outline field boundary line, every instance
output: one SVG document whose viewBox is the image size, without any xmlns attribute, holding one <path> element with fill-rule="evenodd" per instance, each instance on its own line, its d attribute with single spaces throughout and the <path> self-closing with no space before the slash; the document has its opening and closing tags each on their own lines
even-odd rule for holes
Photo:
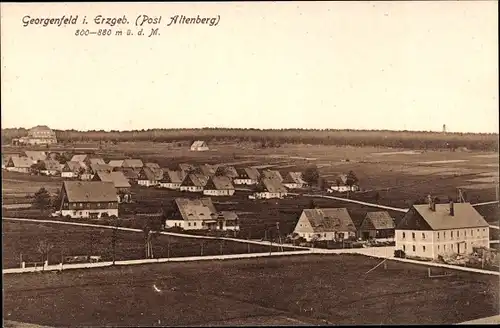
<svg viewBox="0 0 500 328">
<path fill-rule="evenodd" d="M 137 232 L 144 232 L 140 229 L 121 227 L 117 227 L 108 225 L 101 225 L 85 223 L 51 220 L 32 219 L 20 218 L 12 218 L 4 217 L 3 220 L 36 223 L 61 224 L 78 226 L 96 228 L 111 229 L 115 229 L 124 231 Z M 242 239 L 227 237 L 218 237 L 186 234 L 162 231 L 158 231 L 159 234 L 184 238 L 204 239 L 213 240 L 223 240 L 243 243 L 250 244 L 256 244 L 260 245 L 269 246 L 271 242 L 267 241 L 261 241 Z M 287 244 L 283 244 L 271 243 L 275 246 L 279 245 L 290 248 L 306 250 L 310 250 L 310 247 L 295 246 Z"/>
</svg>

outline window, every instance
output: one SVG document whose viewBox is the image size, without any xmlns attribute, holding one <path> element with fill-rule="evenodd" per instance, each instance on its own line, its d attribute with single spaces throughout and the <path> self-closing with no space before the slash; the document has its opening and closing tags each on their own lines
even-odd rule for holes
<svg viewBox="0 0 500 328">
<path fill-rule="evenodd" d="M 416 233 L 412 232 L 412 238 L 415 239 L 415 234 Z"/>
<path fill-rule="evenodd" d="M 191 223 L 189 221 L 188 226 L 191 226 Z"/>
<path fill-rule="evenodd" d="M 464 243 L 465 247 L 464 245 L 464 248 L 467 249 L 467 243 Z"/>
<path fill-rule="evenodd" d="M 471 230 L 471 236 L 473 236 L 473 230 Z"/>
<path fill-rule="evenodd" d="M 455 249 L 454 248 L 452 243 L 451 246 L 451 250 Z"/>
<path fill-rule="evenodd" d="M 422 239 L 425 239 L 425 233 L 422 233 Z"/>
<path fill-rule="evenodd" d="M 457 237 L 461 236 L 460 235 L 459 231 L 457 231 Z"/>
<path fill-rule="evenodd" d="M 405 232 L 402 232 L 402 238 L 405 238 Z"/>
<path fill-rule="evenodd" d="M 451 238 L 453 238 L 453 231 L 451 231 Z"/>
<path fill-rule="evenodd" d="M 446 250 L 446 245 L 443 245 L 443 249 Z"/>
<path fill-rule="evenodd" d="M 483 228 L 483 232 L 485 232 L 485 228 Z"/>
<path fill-rule="evenodd" d="M 422 246 L 423 252 L 427 251 L 426 250 L 426 246 Z"/>
<path fill-rule="evenodd" d="M 438 240 L 440 237 L 440 233 L 438 231 L 437 236 Z"/>
<path fill-rule="evenodd" d="M 403 251 L 406 251 L 406 248 L 404 244 L 403 247 Z"/>
<path fill-rule="evenodd" d="M 464 232 L 464 236 L 466 237 L 467 236 L 466 229 Z"/>
<path fill-rule="evenodd" d="M 439 246 L 438 244 L 437 249 L 440 250 L 440 245 Z"/>
<path fill-rule="evenodd" d="M 446 238 L 446 232 L 443 232 L 443 238 Z"/>
<path fill-rule="evenodd" d="M 412 247 L 413 252 L 417 251 L 416 250 L 416 246 L 414 244 Z"/>
</svg>

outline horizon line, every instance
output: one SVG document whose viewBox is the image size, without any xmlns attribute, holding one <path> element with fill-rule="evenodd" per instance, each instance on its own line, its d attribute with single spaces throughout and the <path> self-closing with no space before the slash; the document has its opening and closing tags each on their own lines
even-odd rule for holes
<svg viewBox="0 0 500 328">
<path fill-rule="evenodd" d="M 248 130 L 252 131 L 313 131 L 336 132 L 334 131 L 343 132 L 402 132 L 423 133 L 446 134 L 458 134 L 487 135 L 498 135 L 499 132 L 470 132 L 450 131 L 442 132 L 444 131 L 420 130 L 407 130 L 371 129 L 353 129 L 345 128 L 341 129 L 327 128 L 256 128 L 252 127 L 244 128 L 216 127 L 203 127 L 199 128 L 156 128 L 124 130 L 89 129 L 83 130 L 73 128 L 67 129 L 50 128 L 55 131 L 84 133 L 89 132 L 111 133 L 142 132 L 164 131 L 191 130 L 221 130 L 244 131 Z M 25 127 L 2 127 L 1 130 L 29 130 L 34 127 L 27 128 Z M 43 124 L 39 124 L 38 126 L 43 126 Z"/>
</svg>

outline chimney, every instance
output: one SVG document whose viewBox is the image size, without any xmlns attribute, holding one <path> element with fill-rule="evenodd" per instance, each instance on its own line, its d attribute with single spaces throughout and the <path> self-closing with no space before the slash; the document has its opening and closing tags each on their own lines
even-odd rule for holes
<svg viewBox="0 0 500 328">
<path fill-rule="evenodd" d="M 450 216 L 454 216 L 454 203 L 452 199 L 449 204 L 449 212 Z"/>
<path fill-rule="evenodd" d="M 435 203 L 433 199 L 430 194 L 429 194 L 427 198 L 429 206 L 429 208 L 431 211 L 435 211 Z"/>
</svg>

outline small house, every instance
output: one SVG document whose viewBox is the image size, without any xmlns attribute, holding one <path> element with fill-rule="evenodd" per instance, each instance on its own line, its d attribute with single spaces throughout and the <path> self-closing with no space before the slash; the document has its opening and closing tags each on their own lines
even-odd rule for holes
<svg viewBox="0 0 500 328">
<path fill-rule="evenodd" d="M 236 171 L 238 175 L 234 178 L 233 183 L 236 185 L 254 185 L 258 183 L 259 182 L 260 174 L 258 170 L 254 168 L 237 168 Z"/>
<path fill-rule="evenodd" d="M 214 176 L 215 175 L 218 168 L 218 166 L 216 165 L 204 164 L 199 166 L 199 171 L 204 175 L 208 177 Z"/>
<path fill-rule="evenodd" d="M 234 167 L 232 166 L 219 166 L 216 171 L 215 174 L 217 176 L 225 176 L 231 179 L 238 177 L 238 173 Z"/>
<path fill-rule="evenodd" d="M 70 161 L 65 163 L 62 169 L 61 173 L 61 177 L 64 178 L 71 178 L 69 179 L 78 178 L 80 174 L 80 173 L 84 173 L 85 169 L 85 167 L 82 162 L 76 162 Z"/>
<path fill-rule="evenodd" d="M 203 192 L 204 195 L 215 196 L 230 196 L 234 195 L 235 190 L 230 178 L 226 176 L 214 176 L 209 179 L 207 183 L 204 187 Z"/>
<path fill-rule="evenodd" d="M 233 212 L 224 211 L 218 213 L 210 198 L 193 199 L 193 200 L 182 198 L 176 198 L 174 210 L 172 213 L 168 214 L 165 223 L 165 228 L 179 227 L 185 230 L 239 230 L 238 216 Z"/>
<path fill-rule="evenodd" d="M 254 193 L 254 197 L 258 199 L 282 198 L 287 195 L 287 190 L 279 180 L 275 178 L 263 178 L 260 184 L 258 184 L 256 188 L 256 192 Z"/>
<path fill-rule="evenodd" d="M 7 162 L 6 166 L 6 170 L 9 171 L 24 173 L 30 173 L 31 171 L 31 166 L 34 164 L 32 160 L 27 157 L 21 157 L 11 156 Z"/>
<path fill-rule="evenodd" d="M 194 141 L 190 148 L 191 151 L 207 151 L 210 149 L 205 141 L 197 140 L 198 141 Z"/>
<path fill-rule="evenodd" d="M 144 167 L 139 171 L 138 176 L 138 185 L 147 187 L 156 186 L 158 183 L 157 176 L 153 170 L 148 167 Z"/>
<path fill-rule="evenodd" d="M 113 167 L 110 166 L 106 164 L 92 163 L 87 166 L 90 168 L 90 172 L 93 174 L 97 174 L 96 173 L 101 171 L 108 172 L 108 173 L 113 171 Z"/>
<path fill-rule="evenodd" d="M 165 170 L 162 179 L 159 180 L 159 185 L 161 188 L 165 188 L 175 190 L 180 189 L 182 181 L 183 181 L 183 176 L 181 171 Z"/>
<path fill-rule="evenodd" d="M 283 181 L 283 178 L 280 172 L 276 170 L 266 170 L 262 171 L 262 177 L 270 179 L 276 179 L 281 182 Z"/>
<path fill-rule="evenodd" d="M 140 170 L 144 165 L 141 159 L 125 159 L 122 164 L 122 167 L 127 168 L 131 168 L 135 170 L 140 171 Z"/>
<path fill-rule="evenodd" d="M 37 163 L 37 162 L 46 160 L 47 158 L 47 156 L 45 152 L 43 151 L 25 151 L 25 156 L 31 160 L 32 160 L 33 163 Z"/>
<path fill-rule="evenodd" d="M 43 165 L 43 169 L 39 172 L 42 174 L 49 176 L 57 176 L 61 174 L 61 165 L 58 161 L 52 160 L 45 160 L 41 162 L 44 164 Z"/>
<path fill-rule="evenodd" d="M 197 192 L 202 192 L 204 188 L 208 181 L 208 177 L 207 177 L 202 174 L 196 173 L 192 173 L 187 175 L 181 184 L 180 189 L 180 191 Z"/>
<path fill-rule="evenodd" d="M 97 218 L 113 216 L 118 217 L 118 205 L 117 192 L 112 182 L 90 181 L 64 181 L 61 191 L 62 195 L 62 200 L 60 209 L 62 216 L 69 216 L 73 218 Z"/>
<path fill-rule="evenodd" d="M 131 186 L 129 182 L 123 173 L 119 171 L 109 172 L 103 171 L 99 171 L 93 176 L 93 181 L 112 182 L 116 189 L 118 194 L 118 198 L 120 202 L 131 202 L 131 195 L 130 190 Z"/>
<path fill-rule="evenodd" d="M 377 211 L 375 212 L 368 212 L 362 222 L 358 230 L 359 237 L 365 240 L 369 239 L 388 238 L 394 238 L 395 229 L 395 225 L 394 220 L 387 211 Z"/>
<path fill-rule="evenodd" d="M 327 191 L 330 192 L 342 192 L 340 193 L 351 191 L 358 191 L 359 189 L 359 185 L 357 184 L 349 185 L 348 182 L 348 176 L 345 174 L 341 174 L 330 187 Z"/>
<path fill-rule="evenodd" d="M 288 172 L 282 182 L 285 187 L 289 189 L 301 189 L 308 185 L 307 184 L 304 180 L 303 180 L 301 172 Z"/>
<path fill-rule="evenodd" d="M 323 240 L 340 241 L 356 237 L 356 228 L 346 208 L 325 208 L 321 209 L 304 209 L 295 227 L 294 232 L 308 241 L 316 240 L 319 241 Z"/>
</svg>

